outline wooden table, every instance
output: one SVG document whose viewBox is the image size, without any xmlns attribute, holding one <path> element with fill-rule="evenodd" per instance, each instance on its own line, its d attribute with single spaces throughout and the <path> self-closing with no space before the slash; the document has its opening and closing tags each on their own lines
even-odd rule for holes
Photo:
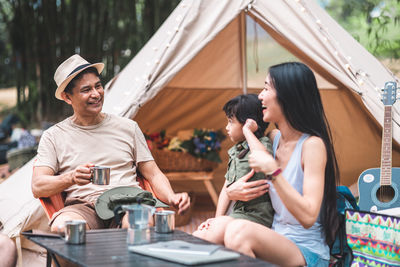
<svg viewBox="0 0 400 267">
<path fill-rule="evenodd" d="M 64 240 L 60 238 L 48 237 L 29 235 L 24 235 L 30 240 L 47 250 L 47 266 L 50 267 L 52 259 L 56 259 L 56 255 L 66 260 L 79 266 L 143 266 L 147 267 L 154 266 L 185 266 L 179 264 L 130 252 L 126 243 L 126 237 L 127 233 L 126 229 L 104 229 L 102 230 L 88 230 L 86 236 L 86 243 L 81 245 L 76 245 L 66 244 Z M 209 244 L 208 242 L 197 238 L 184 232 L 177 230 L 170 234 L 161 234 L 155 233 L 153 228 L 151 228 L 151 242 L 175 240 L 184 240 L 192 243 Z M 212 264 L 205 264 L 208 266 L 227 266 L 231 267 L 240 266 L 275 266 L 266 262 L 243 255 L 241 255 L 239 259 L 231 261 L 219 262 Z M 58 260 L 54 260 L 56 266 L 59 266 Z"/>
<path fill-rule="evenodd" d="M 212 172 L 166 172 L 164 173 L 170 181 L 203 181 L 204 184 L 216 208 L 218 201 L 218 195 L 212 181 L 214 173 Z"/>
</svg>

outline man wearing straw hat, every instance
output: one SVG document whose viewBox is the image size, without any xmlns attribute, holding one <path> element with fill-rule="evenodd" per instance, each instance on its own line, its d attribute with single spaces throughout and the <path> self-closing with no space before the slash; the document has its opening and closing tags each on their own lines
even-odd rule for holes
<svg viewBox="0 0 400 267">
<path fill-rule="evenodd" d="M 190 200 L 187 193 L 174 193 L 167 178 L 158 168 L 148 148 L 142 132 L 135 121 L 114 115 L 101 112 L 104 99 L 104 90 L 99 77 L 104 67 L 103 63 L 91 64 L 78 55 L 73 55 L 62 63 L 56 70 L 54 78 L 58 87 L 55 93 L 56 98 L 64 101 L 73 107 L 73 115 L 45 131 L 40 141 L 32 179 L 32 191 L 35 197 L 47 197 L 62 192 L 66 192 L 65 207 L 53 215 L 50 223 L 52 231 L 58 231 L 62 229 L 66 220 L 86 220 L 88 229 L 105 228 L 114 226 L 111 220 L 103 220 L 97 215 L 94 207 L 97 199 L 101 194 L 110 189 L 122 186 L 138 187 L 136 180 L 136 174 L 138 170 L 149 181 L 158 198 L 162 201 L 178 209 L 178 214 L 184 211 L 190 206 Z M 91 167 L 97 165 L 111 167 L 111 177 L 109 185 L 96 185 L 91 182 Z"/>
</svg>

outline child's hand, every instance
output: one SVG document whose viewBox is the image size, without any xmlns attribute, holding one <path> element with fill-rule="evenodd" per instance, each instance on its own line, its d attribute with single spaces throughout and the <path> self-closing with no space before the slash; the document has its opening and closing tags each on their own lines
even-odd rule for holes
<svg viewBox="0 0 400 267">
<path fill-rule="evenodd" d="M 255 132 L 258 128 L 258 126 L 256 122 L 252 119 L 247 119 L 243 127 L 243 130 L 247 130 L 247 129 L 251 131 L 251 132 Z"/>
</svg>

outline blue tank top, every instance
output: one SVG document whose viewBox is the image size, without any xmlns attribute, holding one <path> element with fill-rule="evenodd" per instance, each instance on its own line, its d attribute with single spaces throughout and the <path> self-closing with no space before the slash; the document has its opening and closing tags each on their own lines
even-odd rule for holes
<svg viewBox="0 0 400 267">
<path fill-rule="evenodd" d="M 273 207 L 275 211 L 274 219 L 272 229 L 288 238 L 298 245 L 305 247 L 317 254 L 323 259 L 329 260 L 329 248 L 325 241 L 322 227 L 319 218 L 311 228 L 305 229 L 287 209 L 280 199 L 272 183 L 271 183 L 269 191 Z M 303 183 L 304 175 L 301 163 L 301 159 L 303 143 L 310 135 L 306 134 L 303 134 L 298 141 L 286 167 L 283 172 L 283 175 L 290 184 L 301 194 L 303 194 Z M 273 141 L 273 154 L 275 158 L 278 145 L 280 140 L 281 134 L 279 131 Z"/>
</svg>

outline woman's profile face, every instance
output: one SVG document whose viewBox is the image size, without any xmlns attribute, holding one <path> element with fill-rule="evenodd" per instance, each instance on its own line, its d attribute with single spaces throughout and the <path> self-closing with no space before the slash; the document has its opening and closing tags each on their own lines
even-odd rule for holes
<svg viewBox="0 0 400 267">
<path fill-rule="evenodd" d="M 268 122 L 277 122 L 280 116 L 282 116 L 281 108 L 277 100 L 276 91 L 274 87 L 273 83 L 269 74 L 268 74 L 266 78 L 263 90 L 260 93 L 258 97 L 260 100 L 262 104 L 263 111 L 263 121 Z"/>
</svg>

